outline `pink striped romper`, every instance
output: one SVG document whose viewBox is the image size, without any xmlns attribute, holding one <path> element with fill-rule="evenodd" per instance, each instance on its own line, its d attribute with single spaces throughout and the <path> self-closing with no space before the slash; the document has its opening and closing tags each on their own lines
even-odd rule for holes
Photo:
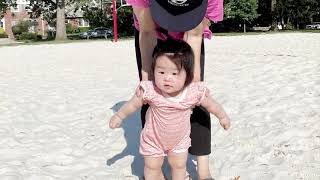
<svg viewBox="0 0 320 180">
<path fill-rule="evenodd" d="M 140 140 L 140 146 L 139 150 L 142 155 L 147 156 L 159 157 L 160 156 L 166 156 L 168 152 L 172 152 L 179 153 L 187 151 L 191 144 L 190 133 L 191 129 L 190 122 L 190 117 L 192 112 L 192 108 L 196 105 L 200 105 L 201 102 L 205 95 L 209 93 L 203 82 L 193 82 L 182 91 L 178 97 L 169 97 L 165 95 L 154 85 L 152 81 L 141 81 L 140 87 L 143 91 L 143 97 L 144 103 L 148 103 L 150 106 L 146 114 L 146 121 L 145 126 L 141 133 Z"/>
<path fill-rule="evenodd" d="M 207 11 L 205 17 L 214 22 L 222 21 L 223 19 L 223 0 L 208 0 L 208 4 Z M 149 6 L 149 0 L 126 0 L 127 3 L 135 7 L 148 8 Z M 169 32 L 169 34 L 172 38 L 177 39 L 183 39 L 183 32 Z M 203 33 L 204 37 L 208 39 L 211 39 L 212 33 L 209 28 L 205 28 Z M 139 24 L 137 19 L 134 15 L 134 23 L 135 27 L 139 30 Z M 162 34 L 158 32 L 158 38 L 164 40 L 166 39 L 165 35 L 162 35 Z"/>
</svg>

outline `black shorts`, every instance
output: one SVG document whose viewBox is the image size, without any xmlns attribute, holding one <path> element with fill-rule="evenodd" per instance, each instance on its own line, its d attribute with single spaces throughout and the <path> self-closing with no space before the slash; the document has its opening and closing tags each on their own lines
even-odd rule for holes
<svg viewBox="0 0 320 180">
<path fill-rule="evenodd" d="M 190 133 L 191 141 L 191 147 L 189 148 L 189 152 L 190 154 L 199 156 L 200 155 L 207 155 L 211 153 L 211 124 L 210 115 L 208 111 L 201 107 L 197 106 L 193 110 L 190 121 L 191 121 L 191 135 Z M 139 31 L 135 29 L 135 45 L 136 59 L 139 73 L 139 77 L 141 81 L 141 55 L 139 45 Z M 204 64 L 205 58 L 204 47 L 204 43 L 202 40 L 201 51 L 201 81 L 203 81 L 204 77 Z M 141 109 L 141 117 L 142 127 L 144 127 L 145 121 L 145 115 L 149 105 L 144 105 Z M 159 44 L 162 41 L 158 41 Z"/>
</svg>

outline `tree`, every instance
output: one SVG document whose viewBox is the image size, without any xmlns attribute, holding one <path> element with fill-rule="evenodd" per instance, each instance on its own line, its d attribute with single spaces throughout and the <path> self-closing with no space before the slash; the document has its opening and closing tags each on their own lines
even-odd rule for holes
<svg viewBox="0 0 320 180">
<path fill-rule="evenodd" d="M 258 0 L 258 7 L 257 12 L 259 15 L 255 22 L 255 23 L 260 25 L 258 26 L 269 26 L 272 22 L 271 5 L 270 0 Z"/>
<path fill-rule="evenodd" d="M 81 8 L 84 12 L 84 15 L 83 13 L 85 19 L 89 20 L 90 24 L 90 27 L 93 28 L 103 26 L 108 28 L 113 29 L 113 13 L 112 9 L 111 2 L 110 0 L 101 1 L 101 4 L 87 4 Z M 117 21 L 118 31 L 119 35 L 124 36 L 128 36 L 133 35 L 134 31 L 132 25 L 133 23 L 132 8 L 126 7 L 120 7 L 121 5 L 119 1 L 117 4 L 118 9 L 117 10 L 117 17 L 118 23 Z"/>
<path fill-rule="evenodd" d="M 57 8 L 56 12 L 57 16 L 56 29 L 56 40 L 66 40 L 67 38 L 66 30 L 65 17 L 65 0 L 57 0 Z"/>
<path fill-rule="evenodd" d="M 0 19 L 2 19 L 4 15 L 4 14 L 9 6 L 11 5 L 13 6 L 15 5 L 13 1 L 12 3 L 12 0 L 0 0 Z"/>
<path fill-rule="evenodd" d="M 81 7 L 84 3 L 88 2 L 90 0 L 32 0 L 34 1 L 30 1 L 30 5 L 32 12 L 33 16 L 38 17 L 42 14 L 46 20 L 50 23 L 55 22 L 56 26 L 56 40 L 66 40 L 67 38 L 65 20 L 66 6 L 71 6 L 76 10 Z M 54 19 L 56 20 L 51 20 Z"/>
<path fill-rule="evenodd" d="M 7 7 L 6 1 L 4 0 L 0 0 L 0 20 L 2 18 Z"/>
<path fill-rule="evenodd" d="M 310 23 L 313 21 L 313 17 L 319 14 L 319 9 L 320 3 L 316 0 L 278 0 L 275 9 L 275 19 L 281 22 L 285 22 L 293 24 L 295 28 L 299 29 L 300 27 L 304 27 L 305 24 Z"/>
<path fill-rule="evenodd" d="M 277 24 L 276 12 L 277 0 L 271 0 L 271 8 L 272 22 L 272 29 L 276 30 Z"/>
<path fill-rule="evenodd" d="M 102 26 L 105 27 L 112 27 L 113 20 L 112 19 L 112 14 L 110 6 L 109 7 L 105 7 L 93 6 L 85 5 L 87 6 L 82 7 L 82 9 L 84 12 L 83 16 L 84 16 L 85 19 L 89 20 L 90 24 L 90 27 L 93 28 Z"/>
<path fill-rule="evenodd" d="M 257 0 L 228 0 L 230 1 L 226 1 L 225 8 L 225 16 L 228 18 L 234 19 L 243 23 L 243 27 L 245 33 L 246 31 L 246 23 L 250 23 L 251 22 L 258 17 L 258 15 L 257 11 L 258 5 Z"/>
</svg>

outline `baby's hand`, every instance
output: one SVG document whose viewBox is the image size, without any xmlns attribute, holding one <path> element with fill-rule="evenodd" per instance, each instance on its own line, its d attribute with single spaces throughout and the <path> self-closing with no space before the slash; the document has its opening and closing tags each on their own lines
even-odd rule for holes
<svg viewBox="0 0 320 180">
<path fill-rule="evenodd" d="M 118 128 L 121 126 L 123 119 L 122 119 L 117 115 L 113 115 L 110 120 L 109 125 L 109 126 L 111 129 Z"/>
<path fill-rule="evenodd" d="M 224 116 L 226 117 L 219 119 L 219 122 L 222 127 L 226 130 L 228 130 L 230 127 L 230 120 L 228 116 Z"/>
</svg>

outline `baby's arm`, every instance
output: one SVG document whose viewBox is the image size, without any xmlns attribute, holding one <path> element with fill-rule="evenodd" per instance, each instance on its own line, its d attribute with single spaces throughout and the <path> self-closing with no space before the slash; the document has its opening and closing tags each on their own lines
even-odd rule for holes
<svg viewBox="0 0 320 180">
<path fill-rule="evenodd" d="M 201 106 L 203 106 L 209 112 L 215 115 L 219 120 L 220 125 L 226 130 L 229 129 L 230 125 L 230 120 L 227 114 L 224 110 L 222 106 L 211 97 L 210 95 L 206 94 L 204 98 L 201 102 Z"/>
<path fill-rule="evenodd" d="M 142 96 L 138 96 L 136 93 L 132 98 L 121 107 L 118 112 L 114 114 L 111 118 L 109 123 L 109 127 L 112 129 L 120 127 L 121 124 L 123 120 L 129 116 L 129 115 L 133 113 L 143 105 L 143 100 Z"/>
</svg>

